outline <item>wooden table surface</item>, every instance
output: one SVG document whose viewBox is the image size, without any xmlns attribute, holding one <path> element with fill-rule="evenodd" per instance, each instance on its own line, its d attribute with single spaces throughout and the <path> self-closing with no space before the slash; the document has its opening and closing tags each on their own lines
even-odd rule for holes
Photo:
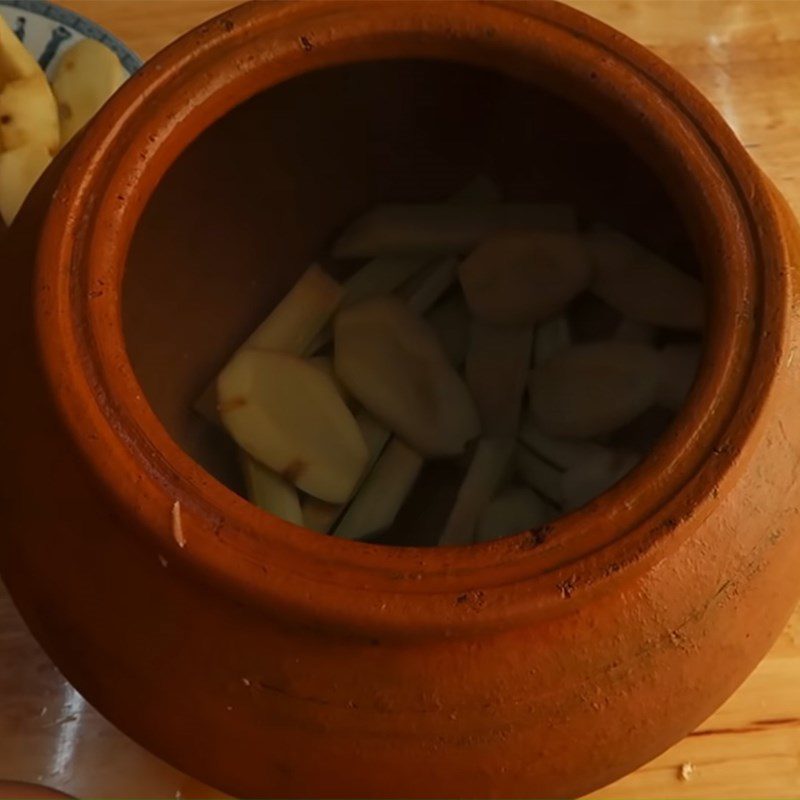
<svg viewBox="0 0 800 800">
<path fill-rule="evenodd" d="M 715 103 L 759 163 L 800 213 L 800 3 L 795 0 L 736 2 L 724 0 L 580 0 L 574 4 L 646 44 L 689 77 Z M 27 632 L 0 587 L 0 777 L 39 781 L 83 797 L 217 797 L 222 796 L 161 763 L 108 724 L 67 684 Z M 731 699 L 693 734 L 641 769 L 592 796 L 598 798 L 800 798 L 800 608 L 769 655 Z M 107 27 L 146 59 L 190 27 L 234 4 L 225 0 L 68 0 L 68 6 Z"/>
</svg>

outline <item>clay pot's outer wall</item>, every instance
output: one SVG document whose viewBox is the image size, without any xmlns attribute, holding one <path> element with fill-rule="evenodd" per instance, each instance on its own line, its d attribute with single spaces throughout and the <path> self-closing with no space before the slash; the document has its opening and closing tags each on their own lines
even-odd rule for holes
<svg viewBox="0 0 800 800">
<path fill-rule="evenodd" d="M 60 158 L 28 203 L 6 247 L 0 326 L 4 387 L 0 401 L 3 452 L 1 561 L 3 577 L 32 630 L 77 689 L 122 729 L 179 768 L 237 795 L 287 797 L 564 797 L 589 791 L 640 765 L 692 729 L 744 680 L 783 626 L 798 596 L 799 372 L 792 364 L 798 343 L 798 232 L 786 207 L 715 112 L 687 83 L 645 50 L 589 18 L 557 4 L 385 3 L 251 4 L 208 23 L 159 55 L 123 88 L 72 152 Z M 674 194 L 685 199 L 710 283 L 708 351 L 701 379 L 677 425 L 644 465 L 607 495 L 549 529 L 478 547 L 401 550 L 332 540 L 269 518 L 217 483 L 176 447 L 143 400 L 124 350 L 118 306 L 124 254 L 139 212 L 164 169 L 204 127 L 251 93 L 315 66 L 375 57 L 376 53 L 469 60 L 534 79 L 543 75 L 527 61 L 542 58 L 566 75 L 553 82 L 589 106 L 618 102 L 619 116 L 652 126 L 632 143 L 661 166 Z M 179 513 L 186 546 L 175 537 L 174 513 Z"/>
</svg>

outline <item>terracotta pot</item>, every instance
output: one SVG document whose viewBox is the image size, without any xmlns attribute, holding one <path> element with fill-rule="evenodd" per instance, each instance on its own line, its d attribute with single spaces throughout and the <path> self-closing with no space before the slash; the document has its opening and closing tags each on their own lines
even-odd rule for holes
<svg viewBox="0 0 800 800">
<path fill-rule="evenodd" d="M 11 234 L 4 272 L 2 434 L 4 445 L 2 571 L 27 623 L 78 690 L 126 732 L 178 767 L 230 792 L 256 796 L 545 797 L 580 795 L 633 769 L 691 730 L 732 692 L 779 634 L 799 593 L 800 540 L 797 531 L 800 372 L 790 366 L 798 345 L 798 231 L 784 204 L 717 114 L 689 84 L 645 49 L 575 10 L 551 4 L 308 2 L 247 5 L 202 26 L 160 54 L 128 83 L 40 185 Z M 468 548 L 394 548 L 336 540 L 294 527 L 253 508 L 199 465 L 225 476 L 225 459 L 211 463 L 212 434 L 194 429 L 186 406 L 228 353 L 345 220 L 376 198 L 442 198 L 479 169 L 495 175 L 509 197 L 575 198 L 583 214 L 622 224 L 672 258 L 699 263 L 709 290 L 707 346 L 700 379 L 676 422 L 636 472 L 595 502 L 544 530 Z"/>
</svg>

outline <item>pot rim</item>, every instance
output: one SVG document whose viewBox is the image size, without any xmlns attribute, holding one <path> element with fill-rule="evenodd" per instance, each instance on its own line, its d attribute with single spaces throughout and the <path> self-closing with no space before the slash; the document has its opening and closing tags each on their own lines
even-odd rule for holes
<svg viewBox="0 0 800 800">
<path fill-rule="evenodd" d="M 473 634 L 563 613 L 654 563 L 686 538 L 712 511 L 718 492 L 735 479 L 734 463 L 746 458 L 784 347 L 786 320 L 783 240 L 765 180 L 721 117 L 691 85 L 656 56 L 600 22 L 557 2 L 362 2 L 309 0 L 303 3 L 249 3 L 204 24 L 164 50 L 126 83 L 92 123 L 69 161 L 45 221 L 36 266 L 37 332 L 45 375 L 62 420 L 108 495 L 159 556 L 278 614 L 371 637 Z M 676 197 L 714 287 L 708 310 L 709 323 L 701 375 L 671 429 L 631 474 L 587 506 L 542 529 L 483 544 L 456 548 L 401 548 L 346 541 L 305 530 L 263 512 L 214 479 L 173 441 L 145 400 L 126 353 L 121 320 L 122 275 L 135 225 L 161 177 L 190 142 L 235 106 L 262 90 L 305 72 L 340 64 L 386 57 L 459 60 L 543 85 L 603 116 L 643 158 L 654 162 L 669 192 Z M 176 511 L 186 539 L 184 548 L 175 534 Z"/>
</svg>

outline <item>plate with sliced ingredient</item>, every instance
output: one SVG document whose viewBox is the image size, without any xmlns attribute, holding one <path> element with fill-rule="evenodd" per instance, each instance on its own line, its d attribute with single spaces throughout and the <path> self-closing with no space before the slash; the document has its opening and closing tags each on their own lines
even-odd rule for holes
<svg viewBox="0 0 800 800">
<path fill-rule="evenodd" d="M 494 181 L 480 175 L 440 204 L 379 204 L 348 223 L 330 244 L 329 254 L 356 264 L 349 278 L 338 282 L 319 264 L 311 264 L 267 317 L 240 346 L 194 406 L 211 424 L 223 426 L 238 446 L 249 499 L 264 510 L 305 528 L 344 539 L 402 545 L 475 545 L 541 527 L 592 502 L 633 470 L 679 411 L 690 392 L 701 361 L 705 297 L 700 279 L 627 235 L 582 216 L 564 203 L 506 203 Z"/>
<path fill-rule="evenodd" d="M 0 0 L 0 216 L 6 227 L 12 223 L 30 190 L 55 156 L 92 117 L 115 91 L 141 64 L 140 59 L 115 37 L 85 18 L 42 0 Z"/>
</svg>

